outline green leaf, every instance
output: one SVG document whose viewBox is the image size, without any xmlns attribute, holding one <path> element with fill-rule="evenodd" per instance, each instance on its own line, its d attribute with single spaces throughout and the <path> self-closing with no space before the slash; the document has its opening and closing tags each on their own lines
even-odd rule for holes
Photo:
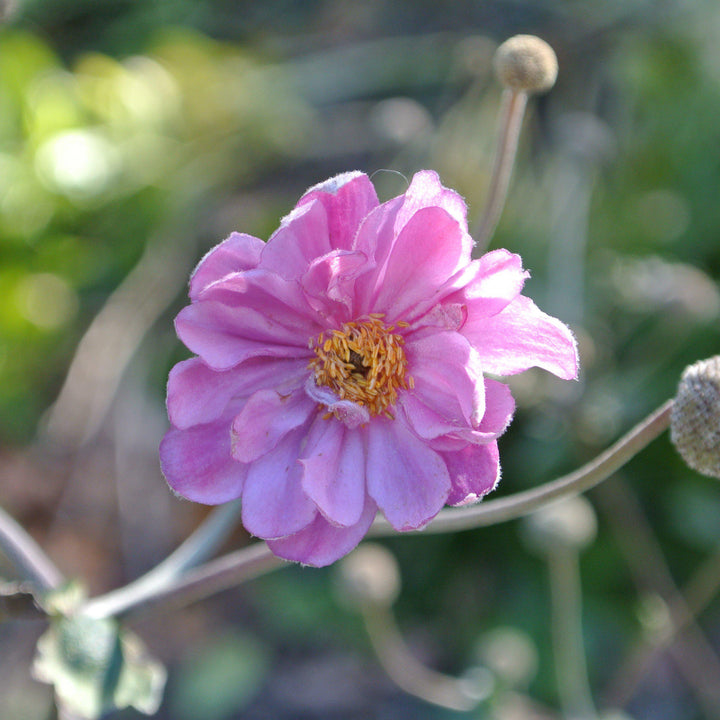
<svg viewBox="0 0 720 720">
<path fill-rule="evenodd" d="M 46 633 L 39 639 L 32 673 L 36 679 L 53 685 L 58 704 L 68 711 L 88 720 L 94 720 L 114 710 L 131 707 L 147 714 L 154 714 L 160 705 L 166 674 L 162 665 L 149 657 L 139 638 L 121 629 L 115 620 L 91 618 L 80 614 L 69 617 L 57 617 Z"/>
</svg>

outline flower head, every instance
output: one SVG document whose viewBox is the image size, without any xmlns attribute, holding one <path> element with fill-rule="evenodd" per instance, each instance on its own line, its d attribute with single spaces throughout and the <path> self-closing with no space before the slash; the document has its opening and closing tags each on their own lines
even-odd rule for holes
<svg viewBox="0 0 720 720">
<path fill-rule="evenodd" d="M 198 356 L 178 364 L 169 374 L 168 411 L 172 426 L 160 446 L 162 468 L 170 485 L 181 496 L 211 505 L 242 497 L 242 521 L 249 532 L 267 540 L 274 553 L 288 559 L 319 566 L 333 562 L 359 544 L 379 509 L 397 530 L 421 529 L 445 506 L 475 502 L 495 487 L 499 477 L 497 440 L 511 420 L 515 404 L 507 386 L 485 375 L 509 375 L 537 365 L 565 379 L 577 376 L 577 356 L 573 337 L 561 322 L 541 312 L 530 299 L 520 294 L 527 275 L 518 256 L 500 249 L 473 260 L 464 202 L 456 193 L 443 187 L 434 171 L 416 173 L 406 193 L 381 204 L 367 175 L 357 172 L 342 174 L 308 190 L 268 242 L 236 232 L 204 257 L 190 278 L 190 303 L 176 318 L 177 335 Z"/>
</svg>

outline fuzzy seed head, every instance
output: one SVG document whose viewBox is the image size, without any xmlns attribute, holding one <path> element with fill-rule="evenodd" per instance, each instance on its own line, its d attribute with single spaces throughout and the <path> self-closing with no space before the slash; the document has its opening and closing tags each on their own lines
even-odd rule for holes
<svg viewBox="0 0 720 720">
<path fill-rule="evenodd" d="M 558 71 L 558 61 L 555 53 L 550 45 L 536 36 L 530 35 L 517 35 L 503 42 L 497 50 L 494 57 L 494 66 L 496 74 L 501 83 L 507 88 L 517 92 L 525 92 L 529 94 L 546 92 L 555 84 Z"/>
<path fill-rule="evenodd" d="M 682 375 L 672 411 L 671 420 L 671 438 L 677 449 L 685 461 L 690 467 L 703 474 L 720 478 L 720 355 L 700 361 L 686 368 Z"/>
</svg>

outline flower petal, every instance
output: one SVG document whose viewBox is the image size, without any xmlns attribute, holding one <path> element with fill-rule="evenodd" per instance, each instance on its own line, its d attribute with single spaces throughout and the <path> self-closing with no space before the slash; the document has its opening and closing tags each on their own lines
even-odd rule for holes
<svg viewBox="0 0 720 720">
<path fill-rule="evenodd" d="M 349 320 L 353 306 L 354 288 L 354 280 L 360 274 L 367 271 L 370 264 L 367 257 L 361 252 L 337 250 L 314 260 L 305 274 L 301 277 L 301 284 L 311 307 L 334 326 L 338 326 Z"/>
<path fill-rule="evenodd" d="M 497 437 L 501 435 L 507 428 L 511 421 L 515 410 L 515 401 L 508 386 L 496 380 L 485 378 L 484 382 L 485 392 L 485 411 L 476 429 L 482 433 L 491 433 Z"/>
<path fill-rule="evenodd" d="M 326 212 L 322 204 L 316 201 L 297 207 L 281 221 L 281 225 L 269 239 L 261 255 L 260 267 L 271 271 L 288 280 L 297 280 L 307 269 L 309 262 L 330 252 L 333 248 L 330 240 Z"/>
<path fill-rule="evenodd" d="M 411 321 L 418 314 L 415 310 L 418 304 L 435 295 L 439 288 L 453 276 L 462 263 L 466 250 L 465 234 L 456 220 L 441 207 L 426 207 L 418 210 L 408 221 L 398 235 L 383 273 L 376 276 L 376 286 L 372 303 L 374 312 L 385 312 L 389 321 L 402 320 Z"/>
<path fill-rule="evenodd" d="M 363 218 L 378 205 L 377 196 L 370 180 L 362 173 L 354 172 L 337 176 L 308 190 L 291 213 L 282 220 L 280 227 L 269 240 L 261 258 L 261 266 L 272 270 L 288 279 L 297 279 L 303 275 L 312 261 L 336 249 L 349 250 Z"/>
<path fill-rule="evenodd" d="M 473 261 L 474 276 L 463 288 L 461 294 L 465 303 L 470 306 L 468 311 L 474 316 L 493 316 L 502 310 L 519 295 L 527 278 L 529 273 L 523 270 L 520 256 L 503 249 L 499 249 L 485 254 L 477 260 Z"/>
<path fill-rule="evenodd" d="M 511 375 L 536 366 L 549 371 L 563 379 L 577 378 L 578 360 L 575 342 L 570 330 L 559 320 L 544 313 L 527 297 L 520 295 L 499 313 L 490 317 L 469 313 L 467 321 L 460 331 L 480 353 L 484 370 L 492 374 Z"/>
<path fill-rule="evenodd" d="M 231 400 L 246 397 L 260 388 L 273 387 L 283 394 L 287 394 L 304 382 L 307 372 L 307 363 L 306 359 L 253 358 L 234 369 L 222 372 L 211 369 L 197 357 L 176 364 L 170 373 L 167 392 L 167 404 L 170 421 L 176 427 L 181 429 L 215 420 L 222 414 Z"/>
<path fill-rule="evenodd" d="M 441 457 L 412 433 L 399 417 L 394 421 L 375 420 L 367 426 L 367 486 L 369 494 L 376 502 L 394 528 L 401 531 L 420 528 L 433 518 L 444 504 L 451 488 L 450 480 L 447 468 Z"/>
<path fill-rule="evenodd" d="M 195 299 L 206 286 L 230 273 L 247 270 L 257 266 L 265 243 L 261 240 L 252 236 L 242 233 L 233 232 L 227 239 L 208 252 L 201 260 L 192 274 L 189 294 L 191 299 Z"/>
<path fill-rule="evenodd" d="M 308 189 L 297 205 L 301 206 L 312 201 L 318 201 L 325 209 L 330 243 L 333 248 L 347 250 L 351 248 L 357 231 L 362 221 L 379 203 L 375 189 L 367 175 L 357 171 L 338 175 Z"/>
<path fill-rule="evenodd" d="M 303 492 L 301 484 L 302 467 L 298 461 L 301 446 L 307 432 L 307 427 L 300 427 L 284 436 L 273 449 L 249 465 L 242 497 L 242 522 L 246 529 L 254 535 L 265 539 L 283 537 L 297 532 L 311 523 L 316 515 L 315 505 Z"/>
<path fill-rule="evenodd" d="M 309 358 L 312 353 L 307 346 L 308 336 L 301 331 L 281 325 L 260 311 L 241 307 L 231 307 L 221 302 L 198 301 L 182 309 L 175 320 L 176 332 L 184 344 L 193 352 L 200 356 L 207 365 L 216 370 L 226 370 L 250 358 L 259 356 L 293 358 Z"/>
<path fill-rule="evenodd" d="M 459 194 L 454 191 L 443 186 L 437 173 L 431 170 L 422 170 L 415 174 L 403 198 L 403 204 L 398 214 L 396 222 L 396 228 L 398 233 L 420 209 L 428 207 L 436 207 L 441 208 L 454 218 L 463 232 L 465 245 L 464 250 L 466 261 L 469 261 L 472 241 L 467 232 L 467 210 L 465 202 Z"/>
<path fill-rule="evenodd" d="M 353 550 L 365 536 L 375 517 L 377 510 L 375 503 L 368 497 L 360 520 L 354 525 L 346 528 L 333 526 L 319 513 L 311 524 L 297 533 L 281 539 L 269 540 L 268 545 L 272 552 L 281 558 L 317 567 L 323 567 L 329 565 Z"/>
<path fill-rule="evenodd" d="M 479 421 L 484 412 L 484 388 L 482 371 L 478 356 L 465 337 L 456 332 L 448 331 L 433 332 L 426 329 L 421 332 L 409 335 L 405 350 L 409 372 L 414 382 L 414 389 L 402 395 L 412 395 L 429 408 L 451 426 L 464 427 Z"/>
<path fill-rule="evenodd" d="M 314 376 L 310 375 L 305 384 L 305 391 L 309 397 L 319 404 L 324 404 L 329 412 L 333 413 L 337 419 L 350 429 L 354 429 L 370 421 L 370 415 L 367 408 L 349 400 L 341 400 L 329 387 L 316 385 Z"/>
<path fill-rule="evenodd" d="M 448 505 L 458 506 L 475 502 L 496 487 L 500 477 L 499 454 L 496 441 L 482 445 L 469 445 L 457 452 L 443 452 L 441 455 L 447 466 L 452 484 L 452 489 L 447 501 Z"/>
<path fill-rule="evenodd" d="M 317 416 L 309 432 L 301 461 L 304 468 L 302 483 L 305 492 L 331 524 L 346 527 L 354 525 L 360 521 L 365 502 L 365 469 L 364 462 L 365 452 L 361 434 L 347 429 L 342 423 L 332 419 L 325 420 Z"/>
<path fill-rule="evenodd" d="M 218 421 L 181 430 L 172 428 L 167 432 L 160 445 L 160 459 L 162 471 L 168 483 L 176 493 L 192 501 L 208 504 L 220 504 L 240 497 L 247 473 L 247 466 L 234 460 L 231 455 L 230 446 L 229 417 L 225 417 Z"/>
<path fill-rule="evenodd" d="M 264 455 L 274 448 L 287 433 L 303 424 L 316 409 L 316 405 L 302 390 L 285 395 L 275 388 L 256 391 L 248 400 L 241 411 L 234 419 L 231 430 L 232 454 L 236 460 L 249 463 Z"/>
</svg>

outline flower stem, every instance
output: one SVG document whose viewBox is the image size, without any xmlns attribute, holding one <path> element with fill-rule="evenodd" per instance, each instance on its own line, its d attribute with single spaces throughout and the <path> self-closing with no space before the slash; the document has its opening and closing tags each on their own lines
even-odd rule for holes
<svg viewBox="0 0 720 720">
<path fill-rule="evenodd" d="M 42 593 L 58 587 L 63 584 L 64 578 L 62 574 L 35 541 L 5 510 L 0 507 L 0 548 L 21 574 L 23 578 L 31 583 Z"/>
<path fill-rule="evenodd" d="M 134 593 L 123 593 L 124 588 L 116 592 L 113 597 L 104 596 L 90 601 L 83 610 L 97 617 L 121 616 L 131 614 L 135 615 L 166 606 L 182 607 L 252 579 L 287 564 L 285 561 L 272 554 L 266 543 L 256 543 L 208 562 L 200 567 L 188 571 L 164 585 L 147 586 Z"/>
<path fill-rule="evenodd" d="M 582 493 L 608 478 L 668 428 L 673 400 L 669 400 L 653 412 L 613 445 L 584 466 L 569 474 L 535 488 L 469 507 L 457 509 L 449 508 L 441 511 L 423 533 L 444 533 L 491 525 L 524 516 L 557 499 Z M 374 537 L 397 533 L 385 518 L 377 517 L 370 531 Z"/>
<path fill-rule="evenodd" d="M 216 509 L 199 529 L 170 556 L 153 570 L 129 585 L 88 601 L 82 611 L 99 618 L 129 614 L 152 609 L 165 604 L 180 606 L 200 599 L 282 566 L 283 561 L 273 555 L 265 543 L 258 543 L 221 557 L 193 570 L 187 571 L 209 555 L 221 539 L 220 530 L 228 530 L 238 511 L 239 503 L 230 503 Z M 668 427 L 672 401 L 668 401 L 605 452 L 579 470 L 537 488 L 468 508 L 442 510 L 425 532 L 449 532 L 500 523 L 529 513 L 558 498 L 581 493 L 607 478 L 663 432 Z M 394 530 L 384 518 L 376 518 L 369 534 L 376 536 L 395 534 Z"/>
<path fill-rule="evenodd" d="M 407 646 L 400 632 L 390 609 L 384 606 L 374 603 L 363 606 L 362 613 L 366 628 L 377 657 L 390 678 L 401 688 L 411 694 L 436 705 L 460 712 L 467 712 L 475 708 L 483 698 L 467 692 L 467 685 L 460 680 L 437 672 L 420 663 Z"/>
<path fill-rule="evenodd" d="M 548 561 L 551 588 L 553 643 L 558 688 L 564 717 L 568 720 L 595 720 L 597 717 L 592 698 L 588 679 L 582 629 L 582 595 L 578 562 L 578 551 L 574 547 L 559 544 L 548 552 Z"/>
<path fill-rule="evenodd" d="M 483 251 L 488 245 L 504 207 L 515 160 L 519 137 L 528 97 L 526 92 L 505 89 L 502 96 L 496 152 L 494 160 L 486 203 L 474 236 L 478 248 Z"/>
<path fill-rule="evenodd" d="M 100 618 L 114 616 L 128 607 L 134 606 L 164 592 L 176 582 L 187 570 L 196 566 L 212 555 L 217 548 L 227 537 L 237 519 L 240 509 L 240 501 L 238 500 L 217 507 L 179 547 L 157 566 L 141 577 L 125 586 L 88 601 L 83 608 L 84 613 Z"/>
</svg>

